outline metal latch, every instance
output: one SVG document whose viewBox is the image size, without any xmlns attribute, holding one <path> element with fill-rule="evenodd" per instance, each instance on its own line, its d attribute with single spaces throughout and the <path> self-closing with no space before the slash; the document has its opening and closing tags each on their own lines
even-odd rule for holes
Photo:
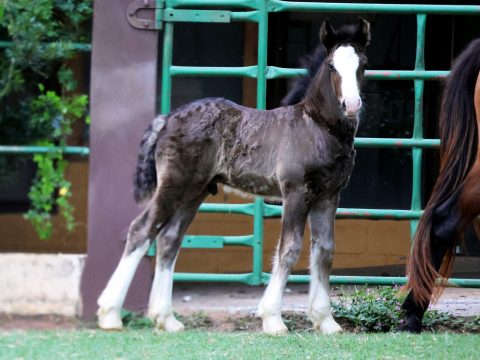
<svg viewBox="0 0 480 360">
<path fill-rule="evenodd" d="M 139 29 L 154 30 L 162 30 L 162 22 L 200 22 L 223 23 L 227 23 L 231 21 L 231 12 L 222 10 L 201 10 L 179 9 L 165 9 L 164 0 L 133 0 L 127 8 L 127 19 L 131 26 Z M 155 11 L 155 20 L 141 18 L 137 17 L 137 13 L 141 10 L 150 10 Z"/>
</svg>

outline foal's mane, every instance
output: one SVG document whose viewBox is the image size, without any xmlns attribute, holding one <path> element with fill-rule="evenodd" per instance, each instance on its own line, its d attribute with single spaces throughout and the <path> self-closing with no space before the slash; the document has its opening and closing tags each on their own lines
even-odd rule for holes
<svg viewBox="0 0 480 360">
<path fill-rule="evenodd" d="M 329 52 L 327 49 L 332 49 L 336 46 L 346 44 L 355 44 L 358 40 L 356 37 L 358 33 L 358 23 L 344 25 L 339 29 L 334 31 L 335 35 L 330 43 L 324 44 L 320 41 L 320 44 L 310 53 L 305 55 L 299 60 L 300 66 L 307 70 L 307 74 L 299 77 L 292 81 L 289 92 L 287 94 L 281 101 L 281 105 L 285 106 L 297 104 L 303 100 L 310 85 L 321 66 L 324 62 Z M 326 26 L 330 26 L 328 20 L 326 22 Z M 320 38 L 322 34 L 320 29 Z"/>
<path fill-rule="evenodd" d="M 292 81 L 290 89 L 286 96 L 282 99 L 281 104 L 283 106 L 293 105 L 301 102 L 304 98 L 308 88 L 318 70 L 319 70 L 327 55 L 326 50 L 323 44 L 318 45 L 314 51 L 309 54 L 305 55 L 299 60 L 301 67 L 306 68 L 308 73 L 299 77 Z"/>
</svg>

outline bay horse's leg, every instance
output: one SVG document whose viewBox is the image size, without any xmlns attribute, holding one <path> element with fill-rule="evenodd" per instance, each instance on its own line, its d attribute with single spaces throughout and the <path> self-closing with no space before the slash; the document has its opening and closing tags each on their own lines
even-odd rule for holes
<svg viewBox="0 0 480 360">
<path fill-rule="evenodd" d="M 303 187 L 293 188 L 293 187 L 284 192 L 284 211 L 282 221 L 282 228 L 279 242 L 276 250 L 271 278 L 259 305 L 257 315 L 263 319 L 263 331 L 272 335 L 278 335 L 286 333 L 288 331 L 281 317 L 281 309 L 282 299 L 288 277 L 292 268 L 298 261 L 302 246 L 305 226 L 308 210 L 305 200 L 304 190 Z"/>
<path fill-rule="evenodd" d="M 335 214 L 338 204 L 338 195 L 329 200 L 324 200 L 314 205 L 310 212 L 309 217 L 311 232 L 310 271 L 311 275 L 308 314 L 316 330 L 318 330 L 323 334 L 330 334 L 337 333 L 342 331 L 341 327 L 335 321 L 331 313 L 329 291 L 329 277 L 331 270 L 335 245 L 334 240 L 334 226 Z"/>
<path fill-rule="evenodd" d="M 435 210 L 431 234 L 431 255 L 435 269 L 439 271 L 444 258 L 452 243 L 456 241 L 465 228 L 474 218 L 480 214 L 480 162 L 478 158 L 462 185 L 450 198 Z M 402 330 L 419 333 L 422 327 L 422 321 L 424 314 L 429 306 L 429 302 L 421 304 L 415 303 L 411 290 L 402 306 L 405 314 L 405 323 L 399 328 Z"/>
<path fill-rule="evenodd" d="M 148 220 L 148 207 L 141 214 L 134 219 L 130 226 L 124 251 L 120 261 L 116 268 L 107 285 L 103 291 L 97 302 L 99 306 L 97 313 L 98 319 L 98 326 L 103 329 L 110 330 L 118 330 L 122 328 L 122 323 L 120 313 L 123 304 L 128 290 L 136 270 L 142 258 L 146 253 L 151 243 L 151 239 L 148 233 L 148 229 L 145 225 Z"/>
<path fill-rule="evenodd" d="M 174 317 L 172 310 L 172 293 L 174 265 L 185 233 L 188 227 L 192 221 L 200 205 L 209 193 L 205 192 L 189 204 L 179 209 L 173 217 L 160 232 L 157 238 L 157 249 L 155 273 L 150 295 L 148 314 L 149 318 L 153 320 L 157 329 L 164 330 L 170 332 L 176 332 L 184 329 L 184 325 Z"/>
<path fill-rule="evenodd" d="M 422 329 L 422 320 L 425 313 L 429 305 L 429 302 L 420 304 L 415 302 L 413 298 L 413 294 L 411 290 L 407 296 L 402 305 L 402 309 L 405 315 L 404 323 L 399 326 L 399 331 L 406 331 L 416 333 L 420 333 Z M 437 272 L 439 270 L 446 253 L 447 247 L 443 246 L 439 243 L 435 241 L 432 242 L 431 254 L 433 261 L 434 266 Z"/>
</svg>

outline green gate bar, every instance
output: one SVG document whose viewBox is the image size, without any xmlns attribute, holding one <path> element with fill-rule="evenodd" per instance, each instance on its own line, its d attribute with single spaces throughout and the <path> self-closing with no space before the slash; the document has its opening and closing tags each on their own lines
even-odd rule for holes
<svg viewBox="0 0 480 360">
<path fill-rule="evenodd" d="M 271 12 L 288 11 L 299 11 L 344 12 L 362 12 L 385 13 L 417 14 L 422 13 L 426 14 L 463 15 L 478 15 L 480 11 L 479 6 L 471 5 L 434 5 L 412 4 L 378 4 L 332 3 L 308 2 L 297 2 L 277 0 L 268 0 L 270 6 Z"/>
<path fill-rule="evenodd" d="M 478 15 L 480 12 L 480 7 L 476 5 L 435 5 L 413 4 L 374 4 L 352 3 L 333 3 L 311 2 L 298 2 L 278 0 L 166 0 L 167 4 L 172 8 L 189 7 L 211 7 L 254 8 L 258 8 L 259 3 L 267 3 L 269 12 L 291 11 L 304 12 L 318 11 L 319 12 L 358 12 L 391 13 L 414 14 L 420 13 L 431 14 L 458 15 Z"/>
<path fill-rule="evenodd" d="M 420 148 L 412 148 L 412 185 L 411 210 L 421 210 L 421 176 L 422 154 L 423 150 Z M 414 121 L 412 138 L 415 140 L 423 140 L 423 103 L 424 83 L 424 79 L 414 79 Z M 416 53 L 415 66 L 415 70 L 425 70 L 424 52 L 425 38 L 426 18 L 426 14 L 416 14 L 417 22 Z M 413 238 L 418 224 L 418 220 L 410 221 L 410 228 L 411 238 Z"/>
<path fill-rule="evenodd" d="M 63 148 L 58 147 L 42 146 L 19 146 L 13 145 L 11 146 L 0 146 L 0 154 L 25 154 L 46 153 L 60 151 L 65 154 L 74 155 L 80 155 L 85 156 L 89 155 L 89 147 L 67 146 Z"/>
<path fill-rule="evenodd" d="M 257 78 L 257 66 L 223 67 L 191 66 L 176 66 L 172 65 L 170 68 L 170 76 L 224 76 Z M 373 80 L 412 80 L 416 79 L 431 80 L 442 80 L 448 75 L 448 71 L 404 70 L 366 70 L 366 79 Z M 291 78 L 307 74 L 306 69 L 285 68 L 273 66 L 267 66 L 267 79 L 287 78 Z"/>
<path fill-rule="evenodd" d="M 90 52 L 91 50 L 91 44 L 83 43 L 72 43 L 68 44 L 64 44 L 64 45 L 68 45 L 71 50 L 80 51 Z M 8 48 L 12 46 L 14 42 L 10 41 L 0 41 L 0 49 L 4 48 Z"/>
</svg>

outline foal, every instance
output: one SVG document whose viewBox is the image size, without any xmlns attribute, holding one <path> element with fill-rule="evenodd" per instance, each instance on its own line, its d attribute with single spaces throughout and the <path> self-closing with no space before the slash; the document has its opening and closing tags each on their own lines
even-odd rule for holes
<svg viewBox="0 0 480 360">
<path fill-rule="evenodd" d="M 145 208 L 131 223 L 123 256 L 98 301 L 98 325 L 104 329 L 118 329 L 122 327 L 120 311 L 135 270 L 153 240 L 157 240 L 156 268 L 150 296 L 148 314 L 154 321 L 157 328 L 172 332 L 182 330 L 184 326 L 173 316 L 171 300 L 174 264 L 184 235 L 199 207 L 209 193 L 215 193 L 218 182 L 246 193 L 282 199 L 284 208 L 280 238 L 275 256 L 272 276 L 258 309 L 258 314 L 263 320 L 263 330 L 270 334 L 280 334 L 288 331 L 281 318 L 281 302 L 287 279 L 292 267 L 298 260 L 303 240 L 305 224 L 309 218 L 312 237 L 310 262 L 312 279 L 310 286 L 309 315 L 316 329 L 325 334 L 340 332 L 341 328 L 331 316 L 329 296 L 329 276 L 332 263 L 334 246 L 334 220 L 340 192 L 346 184 L 353 169 L 355 152 L 353 142 L 358 123 L 358 114 L 362 105 L 359 93 L 366 62 L 365 49 L 370 39 L 369 23 L 360 18 L 358 23 L 335 30 L 327 21 L 321 26 L 320 37 L 327 51 L 326 59 L 312 80 L 304 100 L 295 105 L 264 111 L 243 107 L 225 99 L 211 98 L 196 101 L 181 107 L 167 115 L 157 117 L 143 137 L 135 181 L 135 200 L 148 202 Z"/>
</svg>

